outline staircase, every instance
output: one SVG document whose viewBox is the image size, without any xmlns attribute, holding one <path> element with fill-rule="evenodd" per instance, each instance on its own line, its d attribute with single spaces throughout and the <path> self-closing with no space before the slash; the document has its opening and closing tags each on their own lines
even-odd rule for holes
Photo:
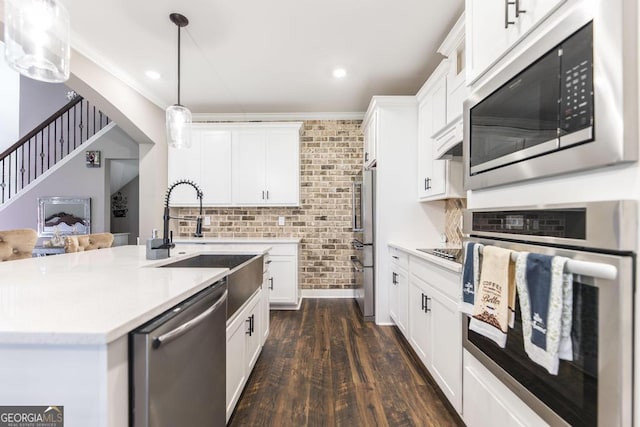
<svg viewBox="0 0 640 427">
<path fill-rule="evenodd" d="M 104 114 L 82 97 L 76 96 L 67 104 L 52 115 L 32 131 L 6 150 L 0 154 L 0 205 L 4 204 L 57 163 L 64 158 L 110 123 L 110 119 Z"/>
</svg>

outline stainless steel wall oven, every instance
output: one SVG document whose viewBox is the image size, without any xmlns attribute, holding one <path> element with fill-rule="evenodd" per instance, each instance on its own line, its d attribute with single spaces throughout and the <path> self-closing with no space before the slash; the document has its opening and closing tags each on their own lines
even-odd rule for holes
<svg viewBox="0 0 640 427">
<path fill-rule="evenodd" d="M 516 306 L 516 319 L 514 327 L 509 329 L 506 347 L 501 349 L 492 341 L 468 329 L 468 321 L 464 322 L 463 347 L 468 351 L 548 423 L 553 426 L 627 426 L 632 424 L 632 409 L 633 305 L 636 243 L 636 204 L 632 201 L 586 203 L 581 205 L 547 206 L 530 208 L 483 210 L 470 210 L 465 213 L 464 230 L 469 240 L 519 251 L 563 256 L 570 258 L 564 270 L 573 274 L 573 323 L 571 337 L 573 348 L 573 361 L 561 361 L 557 377 L 531 361 L 524 350 L 520 308 Z"/>
<path fill-rule="evenodd" d="M 632 2 L 625 0 L 613 0 L 609 2 L 569 2 L 552 18 L 544 34 L 533 36 L 531 46 L 489 78 L 487 82 L 474 90 L 464 105 L 464 139 L 465 189 L 476 189 L 637 160 L 637 105 L 628 94 L 637 91 L 637 30 L 627 14 L 635 14 Z"/>
</svg>

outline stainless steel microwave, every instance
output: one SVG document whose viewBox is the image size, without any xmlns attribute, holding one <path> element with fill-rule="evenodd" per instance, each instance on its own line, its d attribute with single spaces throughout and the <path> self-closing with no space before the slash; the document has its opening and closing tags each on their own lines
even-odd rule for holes
<svg viewBox="0 0 640 427">
<path fill-rule="evenodd" d="M 477 189 L 584 170 L 637 160 L 637 107 L 632 98 L 637 92 L 637 61 L 637 32 L 631 41 L 625 31 L 630 24 L 625 22 L 624 9 L 625 0 L 615 0 L 597 8 L 575 7 L 548 26 L 532 45 L 473 92 L 464 105 L 464 136 L 463 153 L 466 189 Z M 612 3 L 614 11 L 605 10 Z"/>
</svg>

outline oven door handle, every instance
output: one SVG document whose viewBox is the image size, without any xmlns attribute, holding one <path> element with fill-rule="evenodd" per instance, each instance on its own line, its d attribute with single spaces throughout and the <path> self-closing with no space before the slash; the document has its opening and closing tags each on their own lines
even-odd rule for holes
<svg viewBox="0 0 640 427">
<path fill-rule="evenodd" d="M 357 257 L 353 256 L 350 259 L 354 269 L 356 272 L 360 272 L 364 271 L 364 266 L 360 260 Z"/>
</svg>

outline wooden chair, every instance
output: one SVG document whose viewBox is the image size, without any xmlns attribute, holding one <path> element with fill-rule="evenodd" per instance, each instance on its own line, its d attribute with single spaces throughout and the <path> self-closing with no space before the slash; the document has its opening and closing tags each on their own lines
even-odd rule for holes
<svg viewBox="0 0 640 427">
<path fill-rule="evenodd" d="M 78 252 L 111 247 L 114 240 L 113 234 L 109 233 L 95 233 L 95 234 L 67 236 L 65 239 L 65 253 Z"/>
<path fill-rule="evenodd" d="M 31 258 L 33 250 L 36 244 L 38 236 L 36 231 L 32 229 L 16 229 L 14 230 L 10 230 L 0 231 L 0 262 L 20 259 Z"/>
</svg>

